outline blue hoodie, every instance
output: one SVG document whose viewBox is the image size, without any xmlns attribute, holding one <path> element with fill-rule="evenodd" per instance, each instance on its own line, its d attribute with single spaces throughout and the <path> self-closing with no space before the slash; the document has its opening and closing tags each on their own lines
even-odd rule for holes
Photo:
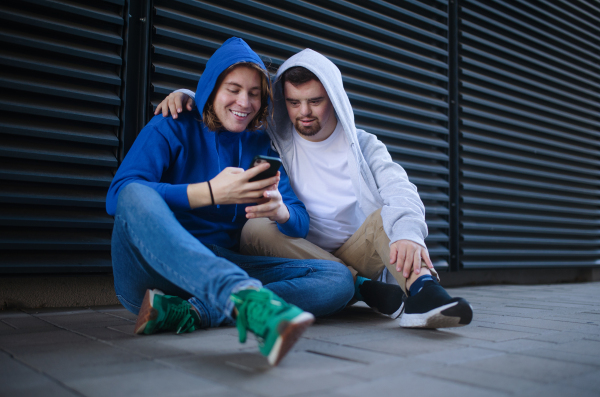
<svg viewBox="0 0 600 397">
<path fill-rule="evenodd" d="M 118 195 L 121 189 L 130 183 L 136 182 L 154 188 L 169 206 L 182 226 L 204 244 L 213 244 L 227 248 L 237 249 L 239 244 L 239 234 L 246 221 L 245 207 L 253 204 L 209 206 L 191 210 L 187 195 L 188 184 L 208 181 L 227 167 L 249 168 L 256 154 L 280 157 L 271 147 L 269 137 L 264 131 L 235 133 L 227 131 L 214 132 L 207 129 L 201 119 L 201 114 L 207 100 L 214 88 L 219 75 L 230 66 L 239 62 L 252 62 L 267 70 L 258 55 L 241 39 L 233 37 L 227 40 L 210 58 L 198 84 L 196 95 L 196 110 L 180 114 L 176 120 L 160 115 L 155 116 L 141 131 L 118 170 L 112 182 L 107 195 L 106 210 L 111 215 L 115 215 Z M 290 213 L 290 219 L 284 224 L 278 224 L 279 230 L 290 237 L 305 237 L 308 232 L 309 217 L 304 206 L 292 191 L 286 171 L 281 167 L 279 190 Z"/>
</svg>

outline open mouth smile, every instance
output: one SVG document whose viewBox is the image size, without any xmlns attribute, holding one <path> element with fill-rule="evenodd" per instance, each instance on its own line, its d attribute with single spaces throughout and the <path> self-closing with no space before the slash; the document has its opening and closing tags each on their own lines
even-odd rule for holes
<svg viewBox="0 0 600 397">
<path fill-rule="evenodd" d="M 243 118 L 247 117 L 250 114 L 248 113 L 247 113 L 236 111 L 231 110 L 232 113 L 236 116 Z"/>
</svg>

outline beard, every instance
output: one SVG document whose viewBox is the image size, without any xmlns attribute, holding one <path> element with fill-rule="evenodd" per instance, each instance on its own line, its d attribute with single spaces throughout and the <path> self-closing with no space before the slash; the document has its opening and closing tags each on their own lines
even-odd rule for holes
<svg viewBox="0 0 600 397">
<path fill-rule="evenodd" d="M 313 136 L 317 134 L 321 129 L 321 126 L 318 119 L 313 122 L 310 126 L 303 126 L 300 121 L 300 120 L 297 119 L 294 125 L 297 132 L 302 135 L 307 136 Z"/>
</svg>

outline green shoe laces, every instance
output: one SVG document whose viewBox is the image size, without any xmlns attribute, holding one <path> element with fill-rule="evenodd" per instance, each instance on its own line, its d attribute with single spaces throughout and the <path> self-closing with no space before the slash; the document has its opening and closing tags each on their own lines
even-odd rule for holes
<svg viewBox="0 0 600 397">
<path fill-rule="evenodd" d="M 267 290 L 263 290 L 259 291 L 251 291 L 244 297 L 240 299 L 235 295 L 231 295 L 238 310 L 236 325 L 238 329 L 240 343 L 245 343 L 247 338 L 247 330 L 252 331 L 255 335 L 259 344 L 263 344 L 268 329 L 267 324 L 267 320 L 274 315 L 284 310 L 287 304 L 278 300 L 274 299 L 274 294 Z M 242 293 L 237 294 L 242 295 Z"/>
<path fill-rule="evenodd" d="M 176 330 L 177 334 L 194 331 L 196 328 L 194 319 L 190 311 L 190 304 L 186 302 L 182 302 L 181 304 L 171 304 L 167 306 L 165 318 L 162 320 L 160 328 L 171 330 Z"/>
</svg>

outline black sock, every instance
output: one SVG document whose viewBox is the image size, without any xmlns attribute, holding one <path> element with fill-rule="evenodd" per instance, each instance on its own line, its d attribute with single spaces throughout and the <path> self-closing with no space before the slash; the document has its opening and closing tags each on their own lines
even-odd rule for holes
<svg viewBox="0 0 600 397">
<path fill-rule="evenodd" d="M 377 281 L 366 280 L 359 286 L 359 290 L 364 302 L 371 307 L 376 309 L 383 314 L 393 314 L 401 307 L 403 292 L 400 286 Z"/>
</svg>

